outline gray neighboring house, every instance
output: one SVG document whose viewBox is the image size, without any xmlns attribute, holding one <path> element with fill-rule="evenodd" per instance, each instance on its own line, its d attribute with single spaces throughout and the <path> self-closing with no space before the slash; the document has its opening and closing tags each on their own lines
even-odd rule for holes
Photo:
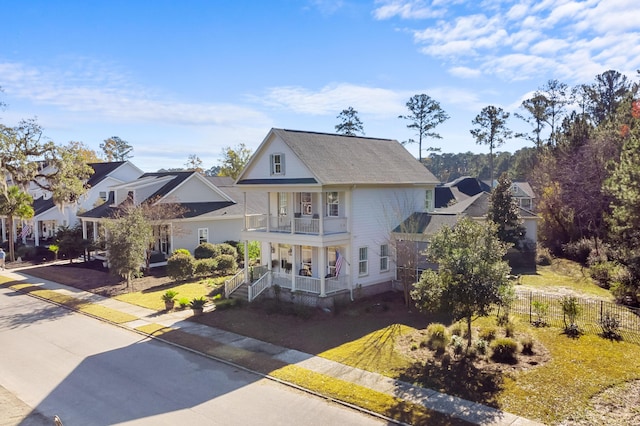
<svg viewBox="0 0 640 426">
<path fill-rule="evenodd" d="M 105 222 L 113 219 L 122 207 L 132 202 L 136 205 L 145 202 L 152 202 L 158 204 L 176 204 L 183 212 L 179 218 L 158 220 L 154 226 L 154 251 L 166 259 L 176 249 L 184 248 L 193 253 L 196 247 L 202 242 L 219 243 L 226 241 L 239 241 L 244 221 L 244 216 L 247 211 L 259 211 L 259 198 L 250 206 L 245 207 L 241 193 L 234 187 L 232 178 L 224 177 L 207 177 L 197 172 L 160 172 L 144 174 L 135 180 L 110 187 L 108 202 L 80 215 L 84 237 L 96 241 L 103 233 L 102 228 Z"/>
</svg>

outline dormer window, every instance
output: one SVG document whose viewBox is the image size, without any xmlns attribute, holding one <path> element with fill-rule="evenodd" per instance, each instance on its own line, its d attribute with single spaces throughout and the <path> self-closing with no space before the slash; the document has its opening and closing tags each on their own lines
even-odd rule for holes
<svg viewBox="0 0 640 426">
<path fill-rule="evenodd" d="M 278 154 L 272 154 L 271 157 L 271 174 L 274 175 L 284 175 L 284 154 L 280 153 L 276 153 Z"/>
</svg>

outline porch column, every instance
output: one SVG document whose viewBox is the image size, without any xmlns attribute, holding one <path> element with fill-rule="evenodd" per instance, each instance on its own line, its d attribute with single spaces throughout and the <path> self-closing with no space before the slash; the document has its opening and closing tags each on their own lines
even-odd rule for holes
<svg viewBox="0 0 640 426">
<path fill-rule="evenodd" d="M 320 204 L 319 225 L 319 235 L 324 235 L 324 219 L 325 215 L 324 210 L 324 192 L 322 191 L 321 190 L 319 200 L 320 198 Z"/>
<path fill-rule="evenodd" d="M 244 282 L 248 284 L 250 283 L 249 268 L 249 254 L 248 247 L 249 241 L 245 239 L 244 244 L 244 278 L 245 276 Z"/>
<path fill-rule="evenodd" d="M 295 234 L 295 223 L 296 225 L 294 209 L 295 203 L 294 196 L 295 198 L 295 193 L 291 192 L 289 193 L 290 201 L 288 207 L 290 218 L 291 234 Z"/>
<path fill-rule="evenodd" d="M 93 221 L 92 223 L 93 235 L 93 241 L 96 242 L 99 240 L 98 231 L 98 223 L 97 221 Z"/>
<path fill-rule="evenodd" d="M 266 222 L 266 231 L 269 232 L 270 232 L 270 224 L 271 208 L 270 206 L 271 194 L 269 191 L 267 194 L 267 203 Z"/>
<path fill-rule="evenodd" d="M 14 217 L 13 224 L 13 237 L 14 243 L 18 241 L 17 228 L 17 222 Z"/>
<path fill-rule="evenodd" d="M 39 226 L 40 222 L 36 220 L 35 222 L 34 220 L 34 228 L 33 233 L 34 231 L 34 242 L 35 246 L 39 246 L 40 245 L 39 242 L 40 235 L 39 234 Z"/>
<path fill-rule="evenodd" d="M 296 289 L 296 278 L 297 272 L 296 274 L 297 263 L 296 250 L 296 246 L 291 245 L 291 251 L 292 249 L 291 259 L 292 265 L 291 269 L 291 273 L 292 283 L 291 292 L 294 292 Z"/>
<path fill-rule="evenodd" d="M 266 257 L 267 263 L 266 262 L 268 274 L 268 285 L 271 286 L 272 284 L 272 277 L 273 279 L 272 270 L 272 265 L 273 255 L 272 257 L 273 246 L 271 242 L 268 243 L 268 248 Z M 260 256 L 263 257 L 263 262 L 264 260 L 264 256 Z M 262 245 L 261 243 L 261 247 L 263 247 Z"/>
<path fill-rule="evenodd" d="M 327 272 L 326 268 L 327 262 L 327 255 L 328 251 L 327 248 L 321 247 L 322 252 L 319 258 L 319 271 L 321 271 L 320 278 L 320 297 L 326 297 L 326 278 Z"/>
<path fill-rule="evenodd" d="M 247 198 L 246 191 L 244 191 L 243 194 L 243 201 L 244 205 L 243 208 L 244 214 L 243 231 L 246 231 L 247 229 Z"/>
<path fill-rule="evenodd" d="M 88 235 L 87 234 L 87 228 L 86 221 L 82 220 L 81 219 L 82 232 L 82 236 L 84 240 L 87 240 Z"/>
</svg>

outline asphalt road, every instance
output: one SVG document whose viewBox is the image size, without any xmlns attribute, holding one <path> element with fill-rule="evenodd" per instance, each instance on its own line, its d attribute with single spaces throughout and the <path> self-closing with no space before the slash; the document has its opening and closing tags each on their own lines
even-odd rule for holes
<svg viewBox="0 0 640 426">
<path fill-rule="evenodd" d="M 66 426 L 112 425 L 116 424 L 139 425 L 369 425 L 387 424 L 380 420 L 215 361 L 145 337 L 7 289 L 0 289 L 0 388 L 11 403 L 0 407 L 0 425 L 12 425 L 11 408 L 30 411 L 31 415 L 25 424 L 41 424 L 42 420 L 60 416 Z"/>
</svg>

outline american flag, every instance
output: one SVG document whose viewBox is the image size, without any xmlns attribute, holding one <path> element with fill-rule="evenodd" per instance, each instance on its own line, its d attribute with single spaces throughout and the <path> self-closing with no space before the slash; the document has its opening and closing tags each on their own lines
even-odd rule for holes
<svg viewBox="0 0 640 426">
<path fill-rule="evenodd" d="M 22 229 L 20 235 L 21 238 L 25 238 L 31 233 L 31 229 L 30 225 L 26 224 L 25 224 Z"/>
<path fill-rule="evenodd" d="M 336 254 L 335 271 L 335 276 L 336 278 L 339 276 L 340 272 L 344 259 L 343 257 L 338 250 L 336 250 Z"/>
</svg>

